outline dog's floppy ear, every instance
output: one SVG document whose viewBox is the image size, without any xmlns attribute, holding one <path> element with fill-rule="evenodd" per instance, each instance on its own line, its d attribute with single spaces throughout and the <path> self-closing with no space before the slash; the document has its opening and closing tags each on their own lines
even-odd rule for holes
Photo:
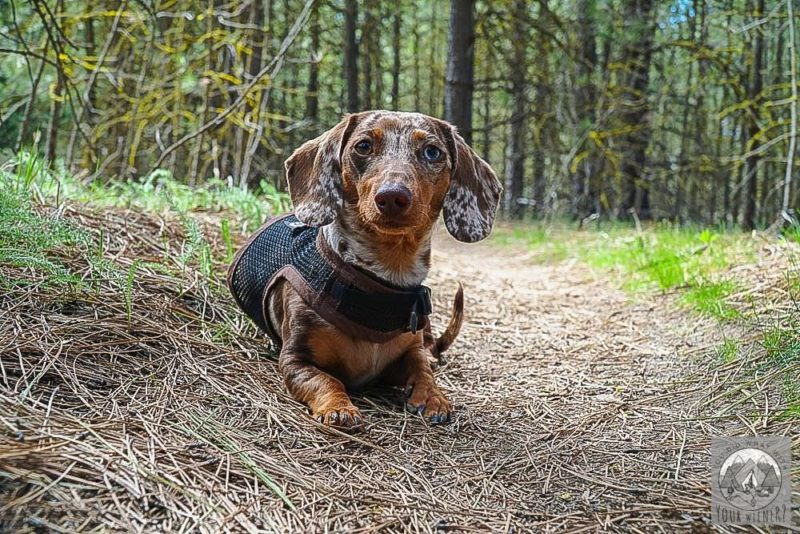
<svg viewBox="0 0 800 534">
<path fill-rule="evenodd" d="M 342 205 L 342 192 L 341 159 L 342 151 L 359 118 L 356 113 L 344 117 L 340 123 L 320 136 L 303 144 L 285 162 L 286 175 L 290 194 L 295 210 L 296 217 L 306 225 L 317 227 L 327 225 L 334 220 Z"/>
<path fill-rule="evenodd" d="M 445 137 L 451 157 L 452 167 L 450 184 L 443 203 L 443 216 L 447 230 L 453 237 L 463 242 L 475 242 L 484 239 L 490 233 L 499 201 L 502 187 L 493 169 L 481 158 L 476 153 L 456 131 L 452 125 L 442 122 Z"/>
</svg>

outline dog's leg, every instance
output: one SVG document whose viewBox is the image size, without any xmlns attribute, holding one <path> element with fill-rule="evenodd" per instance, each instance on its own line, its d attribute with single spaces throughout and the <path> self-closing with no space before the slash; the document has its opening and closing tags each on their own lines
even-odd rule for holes
<svg viewBox="0 0 800 534">
<path fill-rule="evenodd" d="M 452 412 L 452 405 L 436 385 L 429 361 L 430 351 L 422 346 L 412 348 L 386 370 L 382 376 L 384 383 L 405 388 L 407 396 L 406 409 L 413 413 L 421 415 L 433 424 L 450 422 Z"/>
<path fill-rule="evenodd" d="M 363 419 L 357 408 L 353 405 L 342 382 L 314 364 L 314 356 L 308 344 L 309 333 L 324 324 L 317 314 L 307 307 L 293 288 L 284 282 L 280 282 L 271 295 L 269 303 L 270 319 L 273 324 L 280 325 L 281 337 L 283 344 L 279 357 L 279 369 L 289 392 L 297 400 L 306 404 L 310 409 L 314 418 L 323 424 L 340 427 L 358 427 L 362 425 Z"/>
<path fill-rule="evenodd" d="M 327 425 L 348 428 L 361 426 L 363 422 L 360 412 L 352 403 L 342 382 L 336 378 L 318 368 L 301 356 L 301 352 L 294 350 L 291 344 L 286 344 L 279 355 L 279 368 L 283 376 L 287 388 L 294 398 L 308 405 L 314 418 L 318 421 Z"/>
</svg>

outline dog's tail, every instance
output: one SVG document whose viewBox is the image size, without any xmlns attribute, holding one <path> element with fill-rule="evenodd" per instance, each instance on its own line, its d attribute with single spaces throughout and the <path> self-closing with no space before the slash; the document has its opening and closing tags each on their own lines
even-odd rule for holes
<svg viewBox="0 0 800 534">
<path fill-rule="evenodd" d="M 462 286 L 460 282 L 458 289 L 454 299 L 452 310 L 452 315 L 448 325 L 438 339 L 434 339 L 430 327 L 425 330 L 425 345 L 430 349 L 432 354 L 436 359 L 441 361 L 443 353 L 450 347 L 457 337 L 460 331 L 463 321 L 464 299 Z"/>
</svg>

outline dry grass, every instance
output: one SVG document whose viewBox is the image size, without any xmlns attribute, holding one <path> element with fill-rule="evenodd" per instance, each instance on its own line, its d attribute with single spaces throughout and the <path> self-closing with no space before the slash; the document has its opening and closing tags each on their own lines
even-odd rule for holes
<svg viewBox="0 0 800 534">
<path fill-rule="evenodd" d="M 446 310 L 458 279 L 466 284 L 468 322 L 437 378 L 458 410 L 454 424 L 435 428 L 402 411 L 399 392 L 371 390 L 355 397 L 368 422 L 366 434 L 350 436 L 320 427 L 287 395 L 265 341 L 235 308 L 217 280 L 207 281 L 192 268 L 172 274 L 147 263 L 179 255 L 183 235 L 179 222 L 118 210 L 95 211 L 75 206 L 64 213 L 105 240 L 104 253 L 124 274 L 136 263 L 129 308 L 119 283 L 105 279 L 85 257 L 54 250 L 74 271 L 97 283 L 90 289 L 47 288 L 34 272 L 2 267 L 4 277 L 30 279 L 33 283 L 0 295 L 0 528 L 23 531 L 363 531 L 709 531 L 709 436 L 721 434 L 789 434 L 798 445 L 798 419 L 775 417 L 783 402 L 779 386 L 767 376 L 745 372 L 744 358 L 720 367 L 712 354 L 723 335 L 714 324 L 675 312 L 669 296 L 637 304 L 575 265 L 535 266 L 514 251 L 456 246 L 439 237 L 433 279 L 437 310 Z M 786 258 L 776 253 L 771 270 L 785 264 Z M 766 295 L 780 282 L 753 289 Z"/>
</svg>

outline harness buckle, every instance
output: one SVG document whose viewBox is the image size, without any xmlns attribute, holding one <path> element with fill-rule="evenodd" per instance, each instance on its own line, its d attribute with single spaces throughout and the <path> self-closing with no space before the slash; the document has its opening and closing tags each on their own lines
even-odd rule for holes
<svg viewBox="0 0 800 534">
<path fill-rule="evenodd" d="M 426 286 L 422 286 L 422 292 L 419 293 L 414 303 L 410 314 L 408 328 L 413 334 L 416 334 L 419 324 L 419 315 L 427 316 L 432 313 L 432 309 L 431 292 L 430 288 Z"/>
<path fill-rule="evenodd" d="M 412 334 L 416 334 L 418 326 L 418 317 L 416 311 L 412 311 L 410 315 L 409 325 L 408 327 Z"/>
</svg>

